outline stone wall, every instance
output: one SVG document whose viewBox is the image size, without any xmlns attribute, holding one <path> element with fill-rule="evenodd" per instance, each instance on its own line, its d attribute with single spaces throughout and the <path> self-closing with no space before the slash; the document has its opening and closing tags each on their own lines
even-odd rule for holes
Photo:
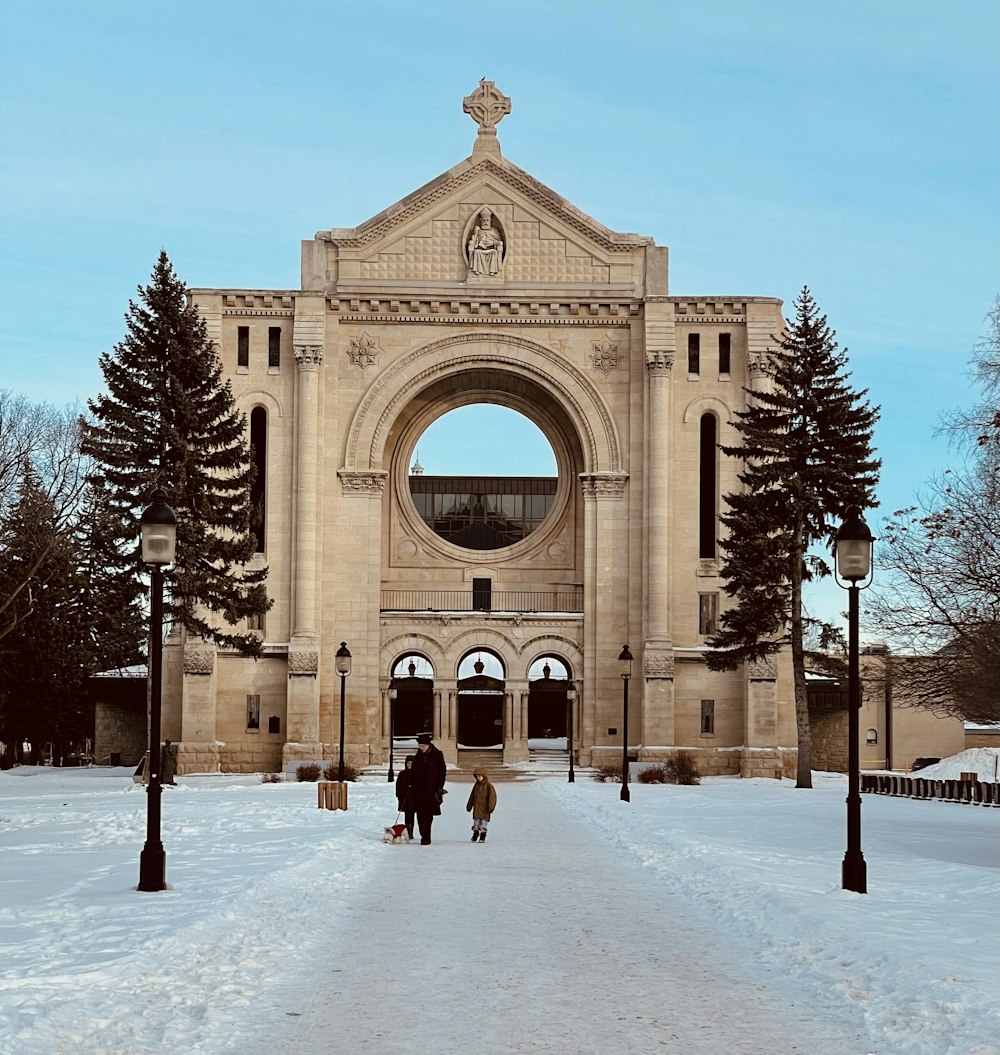
<svg viewBox="0 0 1000 1055">
<path fill-rule="evenodd" d="M 812 770 L 847 773 L 848 767 L 848 714 L 846 710 L 823 713 L 812 713 L 810 719 L 812 739 Z"/>
<path fill-rule="evenodd" d="M 98 701 L 95 705 L 95 724 L 94 757 L 97 764 L 108 764 L 112 755 L 118 755 L 121 765 L 136 766 L 146 750 L 146 735 L 147 731 L 145 707 L 140 712 L 128 704 Z M 145 682 L 141 684 L 144 691 Z"/>
</svg>

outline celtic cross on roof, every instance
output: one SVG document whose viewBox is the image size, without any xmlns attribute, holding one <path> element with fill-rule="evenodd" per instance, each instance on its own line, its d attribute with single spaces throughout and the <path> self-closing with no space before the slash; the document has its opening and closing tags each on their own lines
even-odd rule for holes
<svg viewBox="0 0 1000 1055">
<path fill-rule="evenodd" d="M 463 100 L 463 111 L 471 116 L 479 126 L 479 135 L 495 135 L 495 127 L 503 117 L 511 112 L 511 100 L 497 89 L 494 82 L 481 79 L 478 88 Z"/>
</svg>

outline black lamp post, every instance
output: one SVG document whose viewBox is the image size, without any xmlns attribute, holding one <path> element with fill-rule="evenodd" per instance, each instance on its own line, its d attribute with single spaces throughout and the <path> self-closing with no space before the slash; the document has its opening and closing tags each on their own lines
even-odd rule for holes
<svg viewBox="0 0 1000 1055">
<path fill-rule="evenodd" d="M 835 559 L 838 584 L 849 592 L 848 691 L 848 766 L 847 823 L 847 846 L 842 866 L 842 889 L 866 894 L 866 865 L 861 848 L 861 822 L 859 722 L 859 711 L 861 703 L 859 660 L 859 591 L 869 585 L 871 580 L 873 536 L 857 505 L 847 508 L 845 519 L 836 534 Z M 863 587 L 858 584 L 866 579 Z"/>
<path fill-rule="evenodd" d="M 339 748 L 339 769 L 338 780 L 342 785 L 344 781 L 344 750 L 345 728 L 345 687 L 346 679 L 351 673 L 351 654 L 347 647 L 346 642 L 342 642 L 335 656 L 336 673 L 341 680 L 340 685 L 340 725 Z"/>
<path fill-rule="evenodd" d="M 574 716 L 577 694 L 576 690 L 571 684 L 568 688 L 566 694 L 566 698 L 568 710 L 568 733 L 567 737 L 568 745 L 569 762 L 568 775 L 568 782 L 572 783 L 575 782 L 574 762 Z"/>
<path fill-rule="evenodd" d="M 622 801 L 630 802 L 629 778 L 628 741 L 628 697 L 629 681 L 631 677 L 633 657 L 626 643 L 619 656 L 620 671 L 623 682 L 623 747 L 621 780 L 622 784 L 620 796 Z"/>
<path fill-rule="evenodd" d="M 394 772 L 394 705 L 397 695 L 397 689 L 391 684 L 387 691 L 387 695 L 389 706 L 390 728 L 389 759 L 389 766 L 387 780 L 390 784 L 395 780 Z"/>
<path fill-rule="evenodd" d="M 164 566 L 174 561 L 176 549 L 176 515 L 166 501 L 166 493 L 158 487 L 151 496 L 151 503 L 140 516 L 141 549 L 143 561 L 149 566 L 151 599 L 150 632 L 150 709 L 148 752 L 147 818 L 146 840 L 140 855 L 138 890 L 146 892 L 162 891 L 166 888 L 165 873 L 165 852 L 161 839 L 161 810 L 160 745 L 162 686 L 163 570 Z"/>
</svg>

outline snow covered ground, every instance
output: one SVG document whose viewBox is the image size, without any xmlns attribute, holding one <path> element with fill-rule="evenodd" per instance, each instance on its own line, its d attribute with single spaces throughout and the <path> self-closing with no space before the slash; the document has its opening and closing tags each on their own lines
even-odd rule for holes
<svg viewBox="0 0 1000 1055">
<path fill-rule="evenodd" d="M 619 801 L 620 786 L 554 777 L 498 785 L 500 801 L 486 846 L 470 845 L 464 785 L 454 783 L 431 847 L 384 845 L 381 828 L 396 819 L 392 788 L 373 776 L 353 785 L 347 813 L 316 809 L 316 786 L 220 775 L 185 776 L 162 797 L 169 890 L 155 895 L 134 890 L 145 831 L 145 795 L 126 769 L 17 768 L 0 774 L 0 1054 L 5 1055 L 218 1055 L 296 1051 L 483 1053 L 742 1055 L 770 1052 L 834 1055 L 991 1055 L 1000 1054 L 1000 809 L 864 795 L 862 830 L 869 894 L 841 891 L 846 780 L 817 773 L 813 791 L 795 790 L 790 782 L 713 778 L 694 788 L 632 784 L 630 805 Z M 975 767 L 958 755 L 934 768 L 944 778 Z M 768 1029 L 788 1035 L 777 1048 Z"/>
</svg>

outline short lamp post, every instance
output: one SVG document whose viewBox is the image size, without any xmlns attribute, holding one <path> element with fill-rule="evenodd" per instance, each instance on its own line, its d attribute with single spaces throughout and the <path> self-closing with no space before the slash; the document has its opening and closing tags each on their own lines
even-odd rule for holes
<svg viewBox="0 0 1000 1055">
<path fill-rule="evenodd" d="M 861 702 L 859 659 L 859 591 L 871 584 L 873 536 L 859 506 L 853 505 L 847 509 L 845 518 L 836 534 L 835 559 L 838 584 L 849 591 L 848 688 L 848 775 L 847 816 L 847 846 L 842 866 L 842 888 L 859 893 L 867 893 L 866 865 L 861 848 L 861 823 L 859 717 Z"/>
<path fill-rule="evenodd" d="M 335 664 L 336 672 L 340 680 L 339 757 L 339 765 L 338 780 L 342 786 L 344 782 L 344 751 L 345 729 L 345 690 L 346 678 L 351 674 L 351 654 L 347 647 L 346 642 L 342 642 L 335 656 Z"/>
<path fill-rule="evenodd" d="M 387 696 L 389 708 L 389 764 L 387 780 L 391 784 L 395 779 L 394 770 L 394 707 L 397 696 L 397 689 L 391 684 L 387 691 Z"/>
<path fill-rule="evenodd" d="M 620 799 L 630 803 L 629 778 L 628 739 L 628 699 L 629 683 L 632 673 L 633 657 L 626 643 L 619 656 L 620 673 L 623 681 L 623 739 L 621 785 Z"/>
<path fill-rule="evenodd" d="M 576 689 L 571 683 L 566 692 L 566 697 L 568 712 L 567 733 L 568 753 L 569 757 L 568 780 L 569 784 L 575 782 L 574 761 L 574 717 L 577 695 Z"/>
<path fill-rule="evenodd" d="M 147 817 L 146 841 L 140 855 L 138 891 L 146 892 L 162 891 L 166 888 L 165 871 L 165 852 L 161 838 L 161 796 L 160 751 L 162 687 L 163 573 L 164 566 L 174 561 L 176 552 L 176 515 L 166 501 L 166 493 L 158 487 L 151 496 L 151 503 L 140 516 L 141 552 L 143 561 L 149 566 L 151 603 L 150 626 L 150 710 L 148 752 Z"/>
</svg>

